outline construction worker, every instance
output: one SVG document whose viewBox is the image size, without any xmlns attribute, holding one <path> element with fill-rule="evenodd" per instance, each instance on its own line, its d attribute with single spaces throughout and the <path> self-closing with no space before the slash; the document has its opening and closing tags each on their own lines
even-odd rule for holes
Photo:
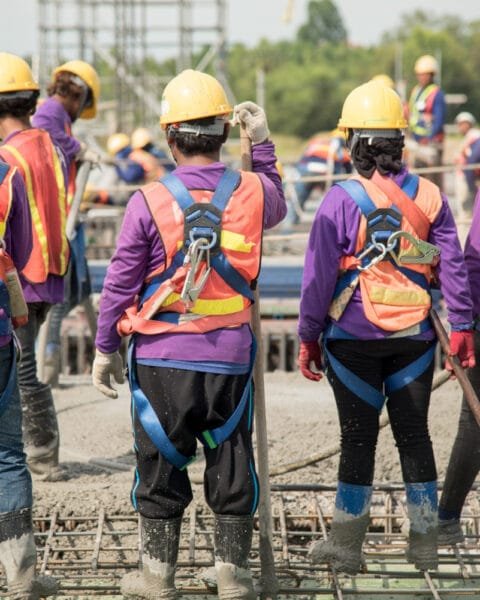
<svg viewBox="0 0 480 600">
<path fill-rule="evenodd" d="M 92 119 L 96 117 L 100 91 L 100 81 L 97 73 L 92 66 L 82 60 L 74 60 L 63 64 L 55 69 L 52 74 L 52 79 L 47 91 L 49 98 L 38 107 L 32 119 L 32 126 L 48 131 L 55 145 L 62 151 L 67 167 L 69 205 L 75 193 L 77 168 L 78 163 L 86 160 L 96 165 L 100 160 L 100 155 L 72 135 L 72 124 L 78 119 Z M 70 310 L 82 302 L 91 293 L 91 289 L 85 253 L 85 237 L 83 225 L 79 223 L 75 229 L 75 236 L 70 241 L 72 256 L 65 280 L 65 301 L 54 306 L 51 311 L 44 364 L 43 382 L 57 386 L 60 366 L 60 332 L 62 320 Z"/>
<path fill-rule="evenodd" d="M 65 233 L 67 207 L 66 188 L 67 175 L 65 166 L 47 131 L 30 127 L 30 116 L 34 111 L 39 89 L 26 62 L 13 54 L 1 53 L 0 58 L 0 103 L 2 110 L 0 121 L 0 159 L 17 168 L 25 183 L 32 220 L 33 250 L 20 275 L 28 310 L 28 323 L 16 330 L 23 351 L 19 365 L 19 381 L 23 412 L 23 432 L 29 466 L 32 472 L 46 479 L 56 479 L 64 475 L 58 464 L 59 439 L 58 427 L 51 388 L 38 380 L 35 347 L 38 332 L 52 304 L 64 302 L 64 278 L 69 260 L 69 248 Z"/>
<path fill-rule="evenodd" d="M 476 125 L 476 120 L 473 114 L 469 112 L 461 112 L 455 117 L 455 122 L 459 131 L 463 137 L 461 148 L 455 160 L 456 163 L 462 166 L 464 165 L 480 163 L 480 130 Z M 468 190 L 468 194 L 463 203 L 463 210 L 472 211 L 474 201 L 478 188 L 476 181 L 480 175 L 480 169 L 464 170 L 464 174 Z"/>
<path fill-rule="evenodd" d="M 9 597 L 28 600 L 34 600 L 57 592 L 56 582 L 48 577 L 35 577 L 36 553 L 32 521 L 32 484 L 23 450 L 22 433 L 22 413 L 17 372 L 17 345 L 13 339 L 13 329 L 25 323 L 28 317 L 20 282 L 15 270 L 20 271 L 28 265 L 33 246 L 32 223 L 24 181 L 16 167 L 0 161 L 0 235 L 2 248 L 0 252 L 0 464 L 0 561 L 7 579 Z M 12 132 L 11 127 L 18 118 L 28 121 L 29 114 L 34 109 L 38 95 L 38 87 L 27 64 L 17 56 L 1 53 L 0 58 L 0 138 L 8 142 Z"/>
<path fill-rule="evenodd" d="M 119 354 L 120 336 L 134 334 L 129 353 L 129 376 L 134 406 L 133 426 L 138 460 L 131 501 L 140 515 L 143 544 L 142 569 L 124 577 L 121 591 L 127 598 L 175 597 L 174 577 L 182 515 L 193 496 L 185 467 L 194 457 L 197 437 L 204 444 L 206 500 L 215 515 L 215 565 L 220 599 L 255 599 L 247 558 L 251 547 L 253 517 L 259 497 L 251 440 L 252 391 L 251 380 L 255 346 L 249 324 L 252 289 L 259 272 L 263 228 L 273 227 L 285 216 L 286 208 L 264 110 L 249 101 L 234 107 L 234 118 L 244 124 L 252 145 L 253 173 L 233 171 L 220 162 L 220 151 L 229 134 L 228 116 L 232 110 L 222 87 L 216 79 L 199 71 L 186 70 L 170 81 L 163 93 L 161 122 L 177 169 L 159 182 L 151 183 L 135 193 L 129 201 L 114 256 L 108 269 L 101 298 L 93 376 L 94 385 L 108 397 L 117 397 L 109 378 L 122 382 L 122 361 Z"/>
<path fill-rule="evenodd" d="M 463 397 L 459 421 L 458 430 L 448 465 L 439 505 L 439 544 L 454 544 L 463 542 L 464 536 L 460 522 L 460 518 L 465 500 L 480 470 L 480 442 L 479 427 L 464 397 Z M 477 196 L 474 206 L 471 228 L 467 237 L 464 251 L 473 305 L 473 312 L 475 327 L 475 349 L 476 365 L 467 371 L 468 377 L 476 393 L 480 396 L 480 244 L 480 203 Z"/>
<path fill-rule="evenodd" d="M 148 183 L 160 178 L 168 171 L 174 170 L 175 166 L 168 158 L 166 153 L 160 148 L 154 144 L 152 133 L 147 128 L 139 127 L 132 132 L 131 139 L 132 152 L 129 157 L 143 166 L 145 173 L 145 182 Z"/>
<path fill-rule="evenodd" d="M 408 109 L 410 133 L 411 133 L 415 144 L 413 148 L 414 158 L 414 167 L 432 167 L 441 165 L 443 156 L 444 126 L 446 115 L 446 104 L 443 92 L 435 82 L 435 76 L 438 72 L 438 63 L 432 55 L 423 55 L 416 61 L 414 69 L 418 83 L 411 92 Z M 441 187 L 442 177 L 440 172 L 425 176 Z"/>
<path fill-rule="evenodd" d="M 121 181 L 128 184 L 141 184 L 145 179 L 145 171 L 142 165 L 138 162 L 130 158 L 132 151 L 130 144 L 130 139 L 128 135 L 124 133 L 115 133 L 110 136 L 107 141 L 107 150 L 109 154 L 114 160 L 115 168 L 118 176 Z"/>
<path fill-rule="evenodd" d="M 315 543 L 309 552 L 313 562 L 330 562 L 338 571 L 354 574 L 360 569 L 362 544 L 369 522 L 369 513 L 380 412 L 388 396 L 386 406 L 399 453 L 405 485 L 410 528 L 407 558 L 420 569 L 434 569 L 437 565 L 437 476 L 427 420 L 434 361 L 435 335 L 428 317 L 431 304 L 429 289 L 434 265 L 449 312 L 451 352 L 458 355 L 464 366 L 473 366 L 472 307 L 463 257 L 447 199 L 431 181 L 408 173 L 401 160 L 406 122 L 399 96 L 391 89 L 375 82 L 369 82 L 351 91 L 345 100 L 339 125 L 346 133 L 348 148 L 358 175 L 333 186 L 320 205 L 313 223 L 305 259 L 298 330 L 301 342 L 298 363 L 304 376 L 314 381 L 322 378 L 323 360 L 327 368 L 327 376 L 335 394 L 341 429 L 341 452 L 335 509 L 328 541 Z"/>
</svg>

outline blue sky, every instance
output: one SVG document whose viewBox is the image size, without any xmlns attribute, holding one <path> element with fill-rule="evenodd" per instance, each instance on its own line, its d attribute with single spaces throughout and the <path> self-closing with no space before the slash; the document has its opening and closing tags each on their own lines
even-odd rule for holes
<svg viewBox="0 0 480 600">
<path fill-rule="evenodd" d="M 436 14 L 457 14 L 461 3 L 461 16 L 467 20 L 480 19 L 480 2 L 474 1 L 454 2 L 450 0 L 402 0 L 398 1 L 378 0 L 336 0 L 349 33 L 350 41 L 355 44 L 374 44 L 383 32 L 397 26 L 401 13 L 408 13 L 418 8 Z M 281 18 L 289 0 L 230 0 L 228 34 L 230 42 L 240 41 L 252 46 L 262 37 L 276 40 L 293 36 L 299 24 L 304 22 L 308 0 L 296 0 L 291 24 L 285 24 Z M 34 53 L 39 45 L 36 31 L 37 15 L 36 0 L 17 0 L 13 2 L 1 0 L 2 8 L 0 50 L 21 54 Z"/>
</svg>

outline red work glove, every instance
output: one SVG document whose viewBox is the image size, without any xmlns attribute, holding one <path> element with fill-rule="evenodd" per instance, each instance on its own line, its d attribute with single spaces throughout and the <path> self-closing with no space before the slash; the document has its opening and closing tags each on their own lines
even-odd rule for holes
<svg viewBox="0 0 480 600">
<path fill-rule="evenodd" d="M 299 352 L 297 363 L 303 376 L 308 379 L 314 381 L 318 381 L 323 377 L 322 368 L 322 353 L 320 345 L 317 341 L 310 341 L 308 342 L 301 342 Z M 315 367 L 321 372 L 315 372 L 311 370 L 310 366 L 313 361 Z"/>
<path fill-rule="evenodd" d="M 473 330 L 465 330 L 463 331 L 451 331 L 449 340 L 450 350 L 449 356 L 457 356 L 463 368 L 473 368 L 475 364 L 474 335 Z M 448 371 L 453 371 L 453 367 L 450 361 L 447 359 L 445 366 Z"/>
</svg>

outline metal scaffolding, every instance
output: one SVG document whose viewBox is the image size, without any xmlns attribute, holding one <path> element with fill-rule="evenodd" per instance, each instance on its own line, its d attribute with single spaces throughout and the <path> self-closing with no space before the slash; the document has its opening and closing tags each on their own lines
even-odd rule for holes
<svg viewBox="0 0 480 600">
<path fill-rule="evenodd" d="M 188 67 L 205 69 L 212 65 L 217 78 L 226 83 L 225 65 L 226 21 L 227 0 L 37 0 L 39 43 L 37 60 L 38 75 L 42 88 L 48 82 L 51 70 L 66 60 L 81 59 L 90 62 L 100 71 L 102 78 L 102 106 L 112 110 L 115 118 L 108 128 L 128 130 L 137 124 L 152 124 L 158 118 L 162 86 L 176 73 Z"/>
</svg>

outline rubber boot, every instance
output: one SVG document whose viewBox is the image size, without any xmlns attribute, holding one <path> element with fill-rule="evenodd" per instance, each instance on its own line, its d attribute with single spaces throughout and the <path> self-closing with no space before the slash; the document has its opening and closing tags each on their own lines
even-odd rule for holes
<svg viewBox="0 0 480 600">
<path fill-rule="evenodd" d="M 217 584 L 217 592 L 220 600 L 255 600 L 256 596 L 253 585 L 252 575 L 248 565 L 248 556 L 251 548 L 253 528 L 253 516 L 215 515 L 214 545 L 215 549 L 215 568 Z"/>
<path fill-rule="evenodd" d="M 438 526 L 438 545 L 449 545 L 462 544 L 465 540 L 464 534 L 460 523 L 460 519 L 443 519 L 439 517 Z"/>
<path fill-rule="evenodd" d="M 362 547 L 369 523 L 369 515 L 372 490 L 372 486 L 364 486 L 339 482 L 337 492 L 334 512 L 329 536 L 326 541 L 316 542 L 310 547 L 308 555 L 312 563 L 329 563 L 336 571 L 354 575 L 362 569 L 363 560 Z"/>
<path fill-rule="evenodd" d="M 406 489 L 407 509 L 410 522 L 409 538 L 406 553 L 407 560 L 420 570 L 435 570 L 438 566 L 438 555 L 437 551 L 438 541 L 438 521 L 437 482 L 426 482 L 424 483 L 406 483 Z"/>
<path fill-rule="evenodd" d="M 8 589 L 8 597 L 12 600 L 37 600 L 42 597 L 54 595 L 58 592 L 58 583 L 53 577 L 35 575 L 36 557 L 36 550 L 32 526 L 31 510 L 27 508 L 14 512 L 0 514 L 0 560 L 6 576 Z"/>
<path fill-rule="evenodd" d="M 29 393 L 21 390 L 21 397 L 23 417 L 22 429 L 27 462 L 31 472 L 39 479 L 47 481 L 56 481 L 65 478 L 65 470 L 59 466 L 59 433 L 56 412 L 50 387 L 46 386 L 37 392 Z"/>
<path fill-rule="evenodd" d="M 141 516 L 142 566 L 139 570 L 129 573 L 122 578 L 121 585 L 121 592 L 125 598 L 155 600 L 174 600 L 177 595 L 174 581 L 178 552 L 182 518 L 168 519 L 151 519 Z"/>
</svg>

